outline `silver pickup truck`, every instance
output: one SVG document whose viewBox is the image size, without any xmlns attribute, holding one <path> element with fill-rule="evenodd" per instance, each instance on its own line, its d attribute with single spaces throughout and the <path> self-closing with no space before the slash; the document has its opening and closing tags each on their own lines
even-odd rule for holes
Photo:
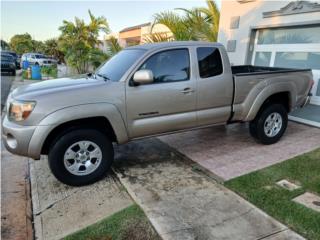
<svg viewBox="0 0 320 240">
<path fill-rule="evenodd" d="M 223 46 L 217 43 L 197 42 L 172 42 L 170 43 L 147 44 L 127 48 L 116 55 L 91 74 L 76 78 L 49 80 L 17 88 L 9 96 L 7 106 L 7 114 L 3 121 L 3 135 L 6 148 L 12 153 L 37 159 L 42 155 L 48 155 L 49 166 L 56 178 L 69 185 L 83 185 L 93 183 L 105 175 L 113 160 L 113 143 L 121 144 L 136 139 L 215 125 L 228 124 L 235 122 L 250 122 L 250 134 L 262 144 L 271 144 L 277 142 L 285 132 L 287 125 L 287 115 L 292 109 L 304 106 L 308 100 L 308 96 L 313 83 L 311 70 L 303 70 L 250 66 L 231 66 L 226 52 Z"/>
</svg>

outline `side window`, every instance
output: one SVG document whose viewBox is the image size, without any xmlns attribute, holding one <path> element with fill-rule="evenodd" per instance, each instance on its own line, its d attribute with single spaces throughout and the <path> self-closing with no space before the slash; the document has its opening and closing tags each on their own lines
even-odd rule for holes
<svg viewBox="0 0 320 240">
<path fill-rule="evenodd" d="M 179 81 L 184 81 L 189 80 L 190 74 L 190 66 L 189 53 L 188 49 L 175 49 L 173 50 L 169 50 L 160 52 L 155 54 L 148 59 L 140 68 L 140 70 L 144 69 L 151 70 L 154 76 L 154 83 L 161 83 Z"/>
<path fill-rule="evenodd" d="M 203 78 L 207 78 L 215 76 L 222 74 L 223 70 L 222 61 L 220 53 L 218 49 L 213 47 L 201 47 L 197 48 L 197 54 L 198 62 L 200 77 Z"/>
</svg>

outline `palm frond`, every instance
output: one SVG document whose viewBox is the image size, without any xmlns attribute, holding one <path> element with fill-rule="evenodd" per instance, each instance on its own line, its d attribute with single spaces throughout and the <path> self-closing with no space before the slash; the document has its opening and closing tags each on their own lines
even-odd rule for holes
<svg viewBox="0 0 320 240">
<path fill-rule="evenodd" d="M 144 37 L 143 40 L 144 43 L 150 43 L 163 42 L 167 42 L 175 40 L 172 38 L 174 37 L 169 36 L 168 33 L 164 32 L 159 32 L 155 33 L 152 33 Z"/>
<path fill-rule="evenodd" d="M 108 47 L 108 51 L 107 51 L 109 56 L 113 56 L 114 55 L 120 51 L 122 50 L 122 48 L 119 43 L 117 39 L 118 38 L 116 38 L 112 36 L 107 40 L 106 41 Z"/>
</svg>

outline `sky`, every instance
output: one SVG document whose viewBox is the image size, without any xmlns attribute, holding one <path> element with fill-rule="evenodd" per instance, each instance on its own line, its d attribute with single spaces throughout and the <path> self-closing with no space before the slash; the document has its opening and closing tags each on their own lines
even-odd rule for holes
<svg viewBox="0 0 320 240">
<path fill-rule="evenodd" d="M 105 16 L 108 22 L 112 32 L 117 32 L 124 28 L 148 22 L 152 22 L 152 16 L 156 13 L 177 8 L 188 8 L 206 6 L 205 0 L 168 0 L 160 1 L 156 0 L 140 1 L 129 0 L 125 1 L 122 0 L 114 1 L 41 1 L 27 1 L 1 0 L 1 40 L 9 41 L 12 36 L 16 34 L 30 33 L 35 40 L 44 40 L 56 37 L 59 35 L 58 27 L 62 25 L 63 20 L 72 21 L 76 16 L 89 22 L 88 8 L 96 16 Z M 216 0 L 219 7 L 221 0 Z"/>
</svg>

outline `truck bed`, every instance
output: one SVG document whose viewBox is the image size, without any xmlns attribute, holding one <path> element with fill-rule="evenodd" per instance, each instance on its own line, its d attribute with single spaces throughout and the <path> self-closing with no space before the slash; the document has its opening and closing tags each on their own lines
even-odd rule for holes
<svg viewBox="0 0 320 240">
<path fill-rule="evenodd" d="M 244 75 L 254 75 L 259 74 L 278 73 L 295 72 L 306 71 L 310 71 L 310 69 L 294 69 L 288 68 L 268 67 L 260 66 L 246 65 L 241 65 L 237 66 L 232 66 L 231 68 L 233 75 L 243 76 Z"/>
</svg>

